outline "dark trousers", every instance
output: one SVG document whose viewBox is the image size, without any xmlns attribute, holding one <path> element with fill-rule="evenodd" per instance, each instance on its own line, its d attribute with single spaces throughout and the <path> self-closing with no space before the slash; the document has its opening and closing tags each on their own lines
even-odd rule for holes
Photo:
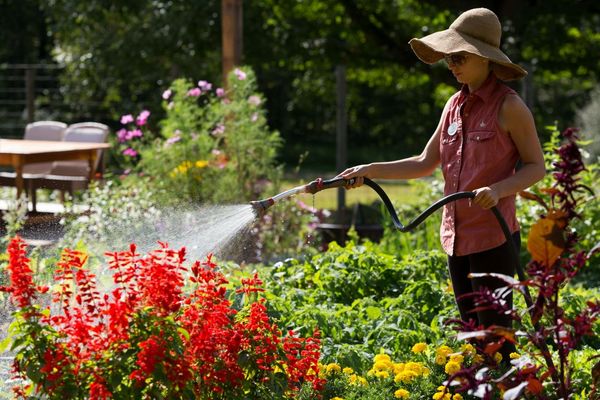
<svg viewBox="0 0 600 400">
<path fill-rule="evenodd" d="M 508 246 L 515 246 L 518 255 L 520 248 L 520 232 L 515 232 L 512 238 L 513 243 L 507 242 L 500 246 L 489 250 L 464 256 L 448 256 L 448 267 L 458 308 L 462 321 L 474 320 L 477 325 L 481 324 L 486 327 L 493 325 L 512 328 L 512 321 L 509 316 L 500 314 L 494 310 L 487 310 L 472 312 L 475 307 L 474 297 L 460 298 L 464 294 L 471 293 L 479 290 L 483 287 L 493 290 L 508 285 L 503 281 L 493 277 L 473 278 L 467 277 L 471 273 L 499 273 L 514 277 L 516 267 L 511 256 L 511 250 Z M 506 341 L 501 351 L 504 361 L 508 361 L 508 355 L 516 350 L 514 346 Z M 510 308 L 512 308 L 513 297 L 511 292 L 505 299 Z"/>
</svg>

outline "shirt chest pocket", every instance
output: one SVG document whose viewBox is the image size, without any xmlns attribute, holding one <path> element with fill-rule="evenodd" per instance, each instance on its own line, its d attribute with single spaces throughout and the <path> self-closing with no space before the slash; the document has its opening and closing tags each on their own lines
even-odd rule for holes
<svg viewBox="0 0 600 400">
<path fill-rule="evenodd" d="M 468 132 L 467 137 L 468 142 L 480 143 L 484 145 L 487 144 L 491 144 L 493 138 L 496 136 L 497 132 L 494 130 L 479 130 L 475 131 Z"/>
</svg>

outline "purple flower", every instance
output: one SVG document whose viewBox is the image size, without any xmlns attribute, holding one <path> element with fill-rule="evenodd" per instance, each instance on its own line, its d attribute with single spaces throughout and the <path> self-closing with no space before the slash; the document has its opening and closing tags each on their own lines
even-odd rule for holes
<svg viewBox="0 0 600 400">
<path fill-rule="evenodd" d="M 137 151 L 132 148 L 127 148 L 121 153 L 124 155 L 132 157 L 136 157 L 138 155 Z"/>
<path fill-rule="evenodd" d="M 138 126 L 142 126 L 146 124 L 147 122 L 147 120 L 150 115 L 150 111 L 146 110 L 143 110 L 138 116 L 136 119 L 136 123 Z"/>
<path fill-rule="evenodd" d="M 199 88 L 192 88 L 194 89 L 190 89 L 187 93 L 188 96 L 193 97 L 199 97 L 202 93 L 201 89 Z"/>
<path fill-rule="evenodd" d="M 206 91 L 210 91 L 212 88 L 212 84 L 204 80 L 200 80 L 198 83 L 198 86 L 201 90 Z"/>
<path fill-rule="evenodd" d="M 238 79 L 239 80 L 244 80 L 247 78 L 247 74 L 243 71 L 237 68 L 234 71 L 234 73 Z"/>
<path fill-rule="evenodd" d="M 162 93 L 162 97 L 164 100 L 168 100 L 171 97 L 172 93 L 171 89 L 167 89 Z"/>
<path fill-rule="evenodd" d="M 126 114 L 128 115 L 123 115 L 120 120 L 121 124 L 125 125 L 126 124 L 134 121 L 134 119 L 132 115 L 130 114 Z"/>
<path fill-rule="evenodd" d="M 223 97 L 225 93 L 224 89 L 222 88 L 218 88 L 217 87 L 216 92 L 217 97 Z"/>
</svg>

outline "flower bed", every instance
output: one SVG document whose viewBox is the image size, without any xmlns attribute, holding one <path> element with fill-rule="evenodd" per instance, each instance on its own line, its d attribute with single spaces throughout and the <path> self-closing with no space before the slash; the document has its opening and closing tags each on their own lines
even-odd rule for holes
<svg viewBox="0 0 600 400">
<path fill-rule="evenodd" d="M 65 249 L 57 266 L 53 288 L 35 285 L 24 242 L 17 236 L 8 246 L 10 284 L 1 290 L 9 292 L 17 310 L 10 330 L 12 349 L 16 352 L 12 377 L 24 383 L 13 388 L 18 397 L 43 396 L 53 399 L 162 398 L 232 399 L 293 398 L 301 390 L 319 389 L 318 366 L 320 343 L 317 333 L 307 338 L 298 338 L 292 331 L 284 335 L 268 317 L 266 301 L 261 295 L 262 283 L 257 276 L 242 280 L 242 286 L 233 292 L 227 290 L 228 281 L 209 257 L 203 262 L 194 262 L 189 269 L 185 265 L 185 249 L 173 250 L 164 245 L 145 256 L 138 254 L 133 244 L 129 250 L 107 254 L 115 286 L 106 295 L 98 289 L 96 276 L 85 268 L 87 257 L 81 252 Z M 52 306 L 43 308 L 39 304 L 49 290 L 52 296 Z M 190 272 L 190 288 L 186 287 L 184 276 Z"/>
</svg>

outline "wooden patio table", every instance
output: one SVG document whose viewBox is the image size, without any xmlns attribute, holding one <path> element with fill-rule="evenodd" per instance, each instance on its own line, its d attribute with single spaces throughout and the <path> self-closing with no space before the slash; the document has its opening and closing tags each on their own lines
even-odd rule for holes
<svg viewBox="0 0 600 400">
<path fill-rule="evenodd" d="M 0 139 L 0 165 L 8 166 L 12 166 L 16 174 L 15 181 L 18 197 L 24 189 L 23 166 L 30 163 L 51 162 L 55 161 L 78 160 L 88 160 L 90 167 L 90 172 L 89 179 L 92 180 L 96 172 L 96 161 L 98 157 L 98 150 L 106 149 L 110 148 L 111 144 L 105 143 L 75 142 L 49 141 L 6 139 Z"/>
</svg>

